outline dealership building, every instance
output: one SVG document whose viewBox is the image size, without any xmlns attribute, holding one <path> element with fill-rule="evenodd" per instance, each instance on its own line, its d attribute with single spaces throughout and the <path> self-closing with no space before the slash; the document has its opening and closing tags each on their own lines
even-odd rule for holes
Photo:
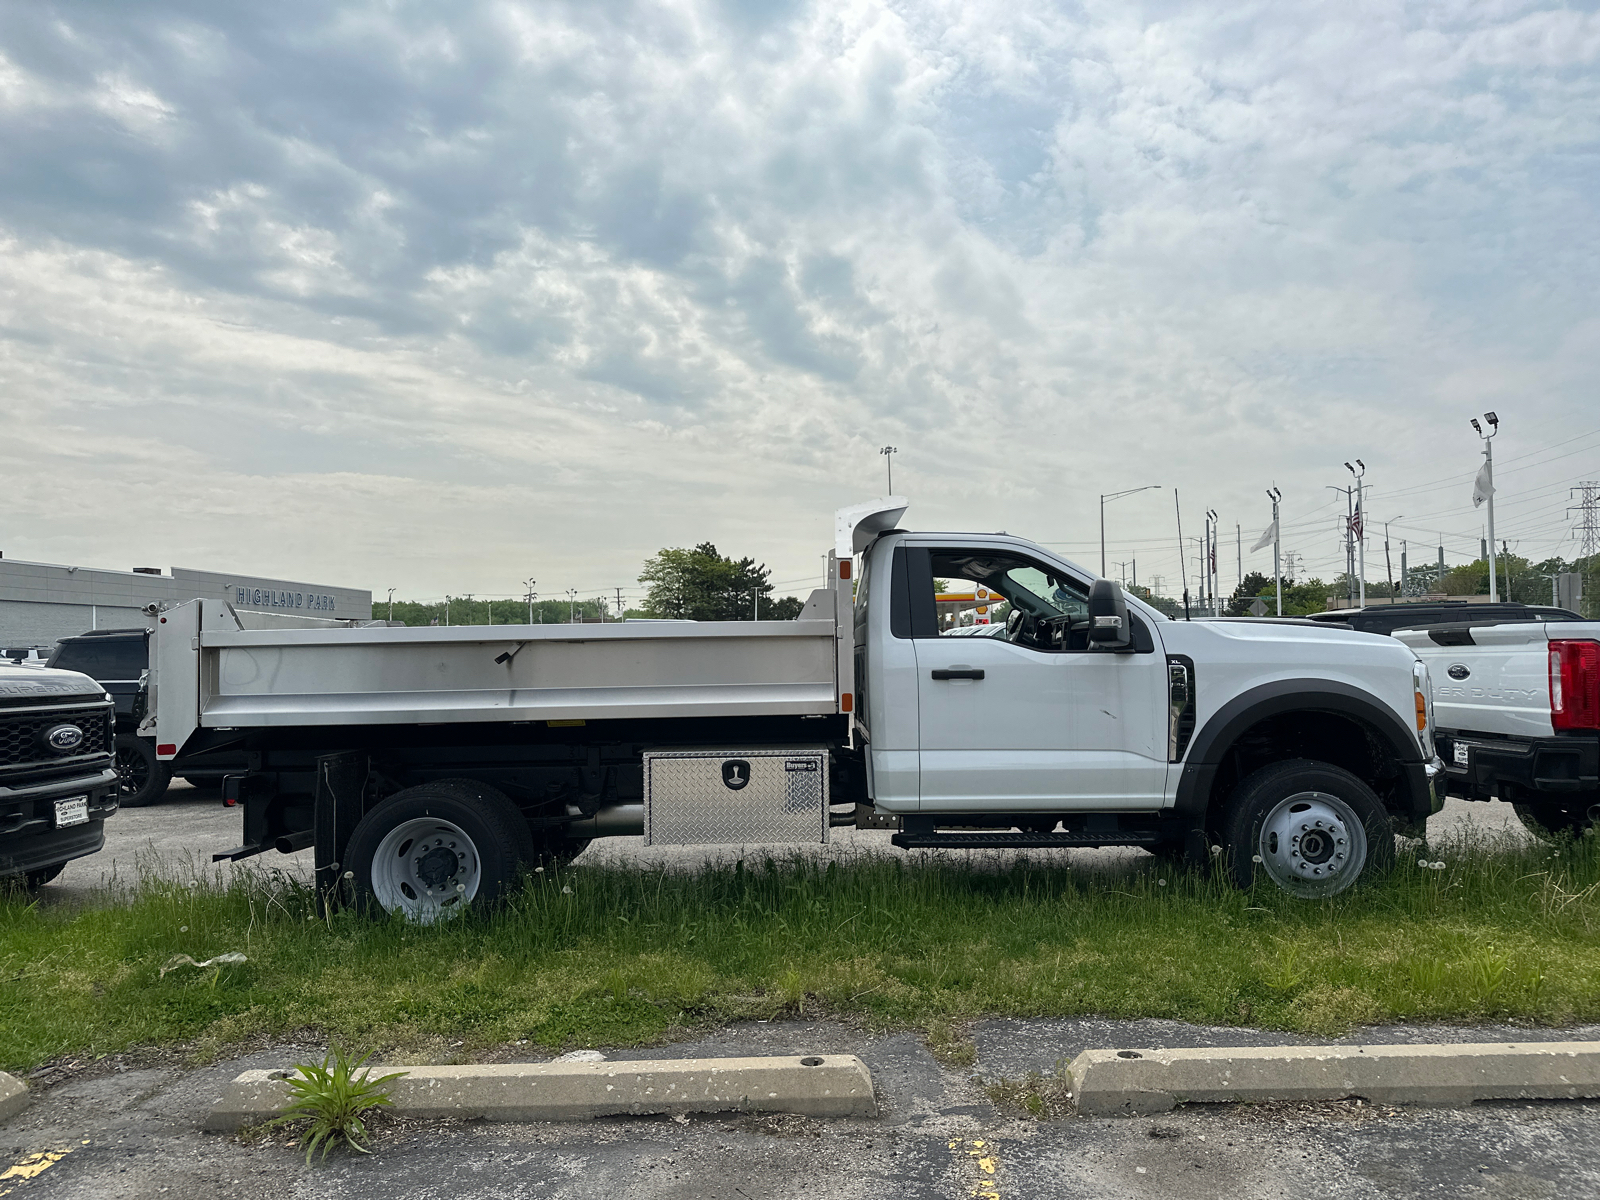
<svg viewBox="0 0 1600 1200">
<path fill-rule="evenodd" d="M 142 627 L 146 605 L 165 606 L 198 598 L 226 601 L 239 609 L 338 619 L 369 620 L 373 617 L 371 591 L 352 588 L 265 578 L 253 575 L 174 568 L 164 574 L 159 568 L 138 568 L 128 571 L 24 562 L 0 557 L 0 648 L 50 647 L 61 638 L 95 629 Z"/>
</svg>

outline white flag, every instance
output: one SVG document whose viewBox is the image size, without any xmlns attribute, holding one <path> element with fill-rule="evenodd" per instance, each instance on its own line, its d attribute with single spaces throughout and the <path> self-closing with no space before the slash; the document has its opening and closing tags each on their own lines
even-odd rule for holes
<svg viewBox="0 0 1600 1200">
<path fill-rule="evenodd" d="M 1490 464 L 1486 461 L 1478 472 L 1474 482 L 1472 499 L 1475 508 L 1480 507 L 1492 494 L 1494 490 L 1490 478 Z"/>
<path fill-rule="evenodd" d="M 1260 538 L 1252 547 L 1252 552 L 1259 550 L 1277 541 L 1278 535 L 1278 522 L 1274 521 L 1269 525 Z"/>
</svg>

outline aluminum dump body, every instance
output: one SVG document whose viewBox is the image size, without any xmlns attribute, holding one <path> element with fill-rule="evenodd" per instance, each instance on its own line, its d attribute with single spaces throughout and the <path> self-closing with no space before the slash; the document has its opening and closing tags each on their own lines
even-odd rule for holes
<svg viewBox="0 0 1600 1200">
<path fill-rule="evenodd" d="M 779 622 L 634 622 L 576 625 L 319 628 L 240 628 L 250 618 L 214 601 L 194 601 L 159 614 L 152 656 L 156 722 L 145 730 L 157 737 L 160 757 L 172 757 L 195 729 L 725 717 L 826 715 L 840 712 L 840 664 L 849 662 L 847 646 L 841 649 L 834 591 L 814 595 L 805 619 Z"/>
</svg>

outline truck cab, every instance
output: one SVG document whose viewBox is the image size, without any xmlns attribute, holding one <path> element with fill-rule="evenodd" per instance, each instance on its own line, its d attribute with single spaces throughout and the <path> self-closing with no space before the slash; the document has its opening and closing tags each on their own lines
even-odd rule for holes
<svg viewBox="0 0 1600 1200">
<path fill-rule="evenodd" d="M 865 546 L 855 610 L 857 737 L 864 747 L 872 802 L 900 819 L 895 844 L 910 847 L 1132 845 L 1198 860 L 1221 846 L 1242 883 L 1253 877 L 1253 863 L 1284 889 L 1310 896 L 1341 891 L 1368 862 L 1391 856 L 1391 827 L 1415 831 L 1440 804 L 1431 783 L 1438 770 L 1427 725 L 1429 680 L 1412 653 L 1385 637 L 1269 619 L 1173 621 L 1105 580 L 1035 544 L 1009 535 L 892 531 Z M 1005 600 L 1006 629 L 993 637 L 954 636 L 936 618 L 935 581 L 958 592 L 982 587 Z"/>
</svg>

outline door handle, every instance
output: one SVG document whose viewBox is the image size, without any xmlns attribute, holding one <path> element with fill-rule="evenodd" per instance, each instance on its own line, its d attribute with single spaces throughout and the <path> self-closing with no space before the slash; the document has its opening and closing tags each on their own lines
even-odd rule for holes
<svg viewBox="0 0 1600 1200">
<path fill-rule="evenodd" d="M 936 681 L 960 679 L 981 680 L 985 677 L 984 669 L 933 669 L 930 676 Z"/>
</svg>

